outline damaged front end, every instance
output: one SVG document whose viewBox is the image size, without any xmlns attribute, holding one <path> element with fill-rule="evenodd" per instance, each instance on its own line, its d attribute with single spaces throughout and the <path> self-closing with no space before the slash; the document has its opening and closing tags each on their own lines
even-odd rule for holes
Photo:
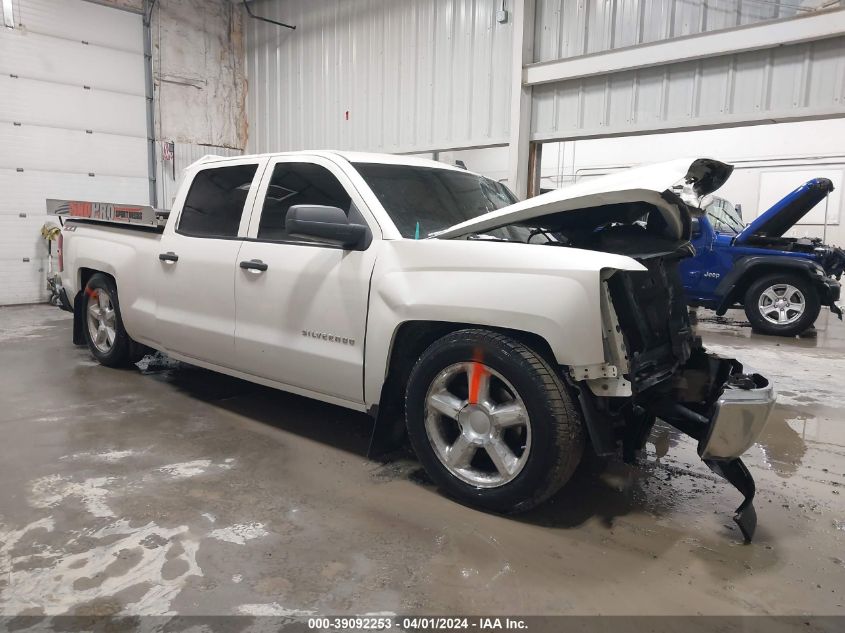
<svg viewBox="0 0 845 633">
<path fill-rule="evenodd" d="M 589 180 L 532 198 L 438 232 L 437 237 L 518 241 L 551 248 L 579 249 L 627 256 L 642 265 L 642 270 L 603 269 L 600 284 L 604 363 L 569 367 L 566 377 L 579 404 L 594 451 L 601 456 L 615 454 L 621 441 L 624 458 L 631 461 L 644 445 L 657 417 L 699 441 L 698 452 L 706 464 L 736 487 L 746 497 L 734 516 L 747 541 L 751 539 L 757 522 L 753 507 L 755 483 L 740 457 L 759 436 L 776 399 L 765 377 L 745 373 L 739 362 L 707 353 L 693 330 L 679 272 L 679 261 L 694 254 L 690 241 L 692 217 L 702 214 L 701 201 L 727 181 L 734 167 L 705 157 L 636 168 Z M 693 202 L 687 202 L 674 192 L 679 188 L 690 193 Z"/>
<path fill-rule="evenodd" d="M 648 270 L 640 272 L 616 272 L 605 281 L 610 299 L 605 318 L 617 322 L 621 338 L 623 375 L 630 383 L 631 397 L 622 424 L 625 453 L 630 458 L 643 444 L 655 418 L 659 418 L 698 441 L 698 454 L 713 472 L 723 477 L 743 494 L 744 500 L 733 517 L 747 542 L 751 542 L 757 523 L 753 502 L 756 484 L 740 457 L 759 437 L 775 402 L 775 394 L 768 380 L 757 373 L 746 373 L 738 361 L 706 352 L 690 323 L 677 270 L 678 254 L 640 259 Z M 595 401 L 601 401 L 600 390 L 590 385 Z M 609 336 L 605 343 L 609 347 L 614 343 Z"/>
</svg>

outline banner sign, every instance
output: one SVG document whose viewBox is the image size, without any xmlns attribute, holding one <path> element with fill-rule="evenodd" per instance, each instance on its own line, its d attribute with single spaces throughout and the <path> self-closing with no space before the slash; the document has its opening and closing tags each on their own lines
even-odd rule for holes
<svg viewBox="0 0 845 633">
<path fill-rule="evenodd" d="M 141 224 L 152 226 L 157 226 L 157 220 L 155 210 L 149 206 L 83 201 L 75 201 L 46 199 L 47 214 L 66 216 L 73 218 L 94 220 L 107 222 Z"/>
</svg>

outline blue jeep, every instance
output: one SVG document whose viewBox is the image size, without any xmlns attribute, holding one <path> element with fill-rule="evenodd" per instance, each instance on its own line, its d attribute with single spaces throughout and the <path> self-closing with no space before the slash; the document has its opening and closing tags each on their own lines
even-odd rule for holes
<svg viewBox="0 0 845 633">
<path fill-rule="evenodd" d="M 691 241 L 697 254 L 681 262 L 682 278 L 689 305 L 713 309 L 721 317 L 729 308 L 742 306 L 753 328 L 763 333 L 786 336 L 799 334 L 813 325 L 823 304 L 843 319 L 839 305 L 840 285 L 838 281 L 845 269 L 845 250 L 823 244 L 819 238 L 788 238 L 783 235 L 834 189 L 829 179 L 820 178 L 807 181 L 746 226 L 732 204 L 718 197 L 706 207 L 706 213 L 693 221 Z"/>
</svg>

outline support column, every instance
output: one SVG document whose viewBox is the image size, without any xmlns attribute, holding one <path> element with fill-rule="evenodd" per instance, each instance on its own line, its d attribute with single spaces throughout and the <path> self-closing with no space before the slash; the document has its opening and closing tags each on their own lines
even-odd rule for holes
<svg viewBox="0 0 845 633">
<path fill-rule="evenodd" d="M 541 142 L 530 142 L 529 146 L 528 161 L 528 170 L 527 197 L 533 197 L 540 194 L 541 181 L 542 150 L 543 146 Z"/>
<path fill-rule="evenodd" d="M 534 32 L 535 0 L 514 0 L 511 78 L 511 104 L 509 153 L 508 166 L 508 183 L 518 198 L 525 199 L 529 194 L 529 158 L 532 88 L 523 84 L 523 67 L 533 62 Z"/>
</svg>

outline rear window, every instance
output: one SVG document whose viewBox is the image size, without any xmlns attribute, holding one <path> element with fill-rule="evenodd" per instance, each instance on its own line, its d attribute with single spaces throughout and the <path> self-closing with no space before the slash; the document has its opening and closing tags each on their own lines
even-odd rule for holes
<svg viewBox="0 0 845 633">
<path fill-rule="evenodd" d="M 176 231 L 190 236 L 228 238 L 237 236 L 245 202 L 257 169 L 256 164 L 220 167 L 202 170 L 196 174 L 185 201 Z"/>
</svg>

